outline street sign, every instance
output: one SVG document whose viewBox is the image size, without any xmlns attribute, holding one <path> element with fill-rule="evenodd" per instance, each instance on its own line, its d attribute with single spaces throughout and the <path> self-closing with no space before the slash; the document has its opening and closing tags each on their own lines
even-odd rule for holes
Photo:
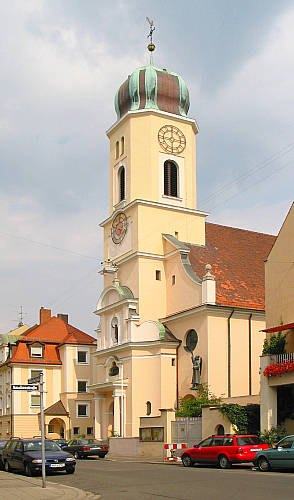
<svg viewBox="0 0 294 500">
<path fill-rule="evenodd" d="M 28 379 L 28 384 L 36 384 L 40 383 L 40 374 L 39 376 Z"/>
<path fill-rule="evenodd" d="M 24 385 L 26 384 L 21 385 L 17 385 L 13 384 L 15 385 L 11 385 L 11 390 L 29 391 L 37 391 L 39 390 L 39 386 L 37 385 Z"/>
</svg>

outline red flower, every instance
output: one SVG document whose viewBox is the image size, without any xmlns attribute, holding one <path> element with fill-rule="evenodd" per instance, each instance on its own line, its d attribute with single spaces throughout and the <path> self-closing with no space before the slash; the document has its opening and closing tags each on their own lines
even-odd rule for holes
<svg viewBox="0 0 294 500">
<path fill-rule="evenodd" d="M 282 375 L 288 372 L 294 371 L 294 362 L 290 361 L 289 362 L 285 362 L 281 363 L 271 364 L 264 369 L 263 375 L 269 377 L 273 376 Z"/>
</svg>

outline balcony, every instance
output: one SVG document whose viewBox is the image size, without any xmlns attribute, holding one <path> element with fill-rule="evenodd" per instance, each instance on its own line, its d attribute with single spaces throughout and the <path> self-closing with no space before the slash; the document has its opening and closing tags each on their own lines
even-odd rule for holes
<svg viewBox="0 0 294 500">
<path fill-rule="evenodd" d="M 284 353 L 286 354 L 271 355 L 269 356 L 270 360 L 270 363 L 268 364 L 286 363 L 290 362 L 294 362 L 294 353 Z"/>
<path fill-rule="evenodd" d="M 271 355 L 265 356 L 260 359 L 262 360 L 261 367 L 261 372 L 268 380 L 269 385 L 277 385 L 294 384 L 294 352 L 290 353 Z"/>
</svg>

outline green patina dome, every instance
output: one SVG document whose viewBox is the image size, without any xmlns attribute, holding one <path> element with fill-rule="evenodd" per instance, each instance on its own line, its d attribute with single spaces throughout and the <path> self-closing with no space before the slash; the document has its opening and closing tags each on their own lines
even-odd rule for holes
<svg viewBox="0 0 294 500">
<path fill-rule="evenodd" d="M 190 104 L 188 88 L 180 75 L 166 70 L 155 67 L 152 63 L 148 66 L 137 68 L 119 88 L 115 97 L 115 108 L 118 120 L 130 110 L 133 111 L 141 109 L 156 109 L 183 116 L 187 116 Z"/>
</svg>

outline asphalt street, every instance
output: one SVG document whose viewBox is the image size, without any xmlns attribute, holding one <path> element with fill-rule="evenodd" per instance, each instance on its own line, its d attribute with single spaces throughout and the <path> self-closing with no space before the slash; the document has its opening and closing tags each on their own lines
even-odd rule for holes
<svg viewBox="0 0 294 500">
<path fill-rule="evenodd" d="M 229 470 L 220 470 L 213 467 L 195 466 L 191 468 L 185 468 L 180 464 L 169 465 L 100 460 L 95 458 L 90 458 L 85 460 L 78 460 L 75 474 L 71 475 L 56 474 L 48 477 L 49 481 L 79 488 L 102 495 L 102 500 L 147 500 L 151 499 L 160 500 L 168 499 L 185 500 L 193 499 L 202 500 L 267 500 L 271 498 L 280 498 L 284 500 L 294 500 L 294 472 L 275 472 L 263 473 L 251 470 L 249 466 L 236 466 Z"/>
</svg>

